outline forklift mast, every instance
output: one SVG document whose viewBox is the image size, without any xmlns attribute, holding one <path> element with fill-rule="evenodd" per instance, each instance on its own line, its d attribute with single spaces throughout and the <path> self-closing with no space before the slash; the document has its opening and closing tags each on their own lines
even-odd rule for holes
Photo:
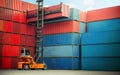
<svg viewBox="0 0 120 75">
<path fill-rule="evenodd" d="M 43 53 L 44 48 L 43 50 L 44 40 L 43 42 L 44 34 L 44 13 L 43 0 L 37 0 L 38 5 L 37 10 L 37 19 L 36 32 L 36 61 L 37 63 L 39 59 L 40 60 L 42 64 L 43 62 L 44 64 Z"/>
</svg>

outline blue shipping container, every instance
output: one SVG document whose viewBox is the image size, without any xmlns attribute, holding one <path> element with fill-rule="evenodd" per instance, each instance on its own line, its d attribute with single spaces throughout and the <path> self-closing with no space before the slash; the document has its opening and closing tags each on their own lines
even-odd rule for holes
<svg viewBox="0 0 120 75">
<path fill-rule="evenodd" d="M 64 46 L 50 46 L 44 47 L 44 55 L 43 53 L 44 57 L 79 57 L 79 46 L 72 45 L 74 46 L 70 45 L 66 45 Z"/>
<path fill-rule="evenodd" d="M 102 32 L 90 33 L 86 33 L 82 34 L 81 39 L 82 46 L 83 45 L 95 44 L 99 44 L 110 43 L 120 43 L 120 31 L 110 31 L 108 32 Z"/>
<path fill-rule="evenodd" d="M 108 31 L 113 31 L 120 30 L 120 18 L 118 19 L 105 20 L 101 21 L 93 22 L 88 23 L 87 27 L 88 25 L 88 32 L 95 32 Z"/>
<path fill-rule="evenodd" d="M 81 33 L 85 33 L 86 31 L 86 27 L 85 23 L 81 22 L 80 23 L 79 30 L 80 28 L 79 32 Z"/>
<path fill-rule="evenodd" d="M 44 37 L 44 46 L 48 46 L 61 45 L 66 45 L 77 44 L 75 45 L 79 44 L 79 40 L 80 42 L 79 38 L 79 34 L 77 33 L 68 33 L 64 34 L 60 34 L 46 35 Z"/>
<path fill-rule="evenodd" d="M 63 70 L 72 69 L 79 69 L 79 58 L 44 58 L 44 60 L 49 70 L 50 69 L 65 69 Z"/>
<path fill-rule="evenodd" d="M 82 57 L 120 57 L 120 44 L 104 44 L 102 45 L 88 45 L 84 46 L 83 44 L 82 48 L 82 52 L 81 50 L 82 53 Z"/>
<path fill-rule="evenodd" d="M 108 71 L 106 70 L 111 71 L 109 70 L 118 71 L 119 70 L 120 72 L 120 58 L 82 58 L 81 63 L 81 69 L 84 70 L 101 70 L 104 71 L 102 70 Z"/>
</svg>

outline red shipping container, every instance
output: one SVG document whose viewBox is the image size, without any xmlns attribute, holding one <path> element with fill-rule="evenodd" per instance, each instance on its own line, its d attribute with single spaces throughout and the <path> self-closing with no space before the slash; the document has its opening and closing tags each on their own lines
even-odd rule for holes
<svg viewBox="0 0 120 75">
<path fill-rule="evenodd" d="M 20 33 L 21 25 L 20 23 L 14 22 L 13 21 L 13 26 L 12 30 L 13 28 L 13 33 Z"/>
<path fill-rule="evenodd" d="M 3 45 L 2 56 L 11 56 L 11 46 L 9 45 Z"/>
<path fill-rule="evenodd" d="M 66 21 L 62 22 L 58 22 L 56 23 L 45 24 L 44 30 L 44 34 L 53 34 L 64 33 L 75 32 L 79 32 L 79 22 L 75 21 Z"/>
<path fill-rule="evenodd" d="M 33 46 L 31 47 L 35 46 L 35 36 L 27 36 L 27 45 L 29 46 Z"/>
<path fill-rule="evenodd" d="M 0 31 L 4 31 L 4 20 L 0 20 Z"/>
<path fill-rule="evenodd" d="M 35 25 L 27 25 L 27 34 L 30 35 L 35 35 Z"/>
<path fill-rule="evenodd" d="M 20 45 L 20 35 L 18 34 L 12 34 L 12 45 Z"/>
<path fill-rule="evenodd" d="M 5 19 L 5 9 L 4 8 L 0 8 L 0 19 Z"/>
<path fill-rule="evenodd" d="M 5 0 L 5 8 L 8 8 L 13 9 L 13 1 L 15 0 Z"/>
<path fill-rule="evenodd" d="M 69 11 L 70 11 L 69 6 L 63 4 L 61 5 L 61 4 L 60 5 L 55 5 L 55 6 L 47 7 L 45 9 L 46 14 L 48 12 L 48 13 L 52 11 L 59 11 L 54 13 L 50 13 L 50 14 L 45 15 L 45 20 L 48 20 L 48 19 L 54 19 L 55 18 L 69 17 Z M 28 16 L 32 16 L 37 14 L 37 11 L 36 10 L 32 10 L 32 11 L 28 12 Z M 31 21 L 37 21 L 37 17 L 32 17 L 32 18 L 29 18 L 27 19 L 27 22 L 31 22 Z M 61 9 L 62 8 L 62 9 Z M 60 10 L 61 10 L 61 11 Z"/>
<path fill-rule="evenodd" d="M 13 10 L 9 9 L 5 9 L 5 17 L 4 15 L 5 19 L 5 20 L 9 20 L 12 21 Z"/>
<path fill-rule="evenodd" d="M 20 35 L 20 45 L 25 46 L 27 45 L 27 40 L 26 42 L 27 38 L 27 35 Z"/>
<path fill-rule="evenodd" d="M 86 22 L 87 16 L 86 17 L 86 12 L 80 11 L 80 21 L 82 22 Z"/>
<path fill-rule="evenodd" d="M 21 1 L 21 11 L 26 12 L 27 9 L 28 11 L 28 2 Z"/>
<path fill-rule="evenodd" d="M 0 56 L 2 56 L 3 45 L 0 45 Z"/>
<path fill-rule="evenodd" d="M 33 58 L 35 55 L 35 47 L 27 47 L 28 50 L 30 50 L 30 54 Z"/>
<path fill-rule="evenodd" d="M 19 62 L 19 58 L 18 57 L 14 57 L 12 58 L 11 59 L 11 68 L 13 69 L 17 69 L 17 65 L 18 67 L 17 63 Z"/>
<path fill-rule="evenodd" d="M 10 21 L 4 21 L 4 32 L 12 32 L 12 22 Z"/>
<path fill-rule="evenodd" d="M 112 19 L 116 18 L 120 18 L 120 6 L 117 6 L 113 7 L 105 8 L 101 9 L 93 10 L 87 12 L 87 22 L 97 21 L 102 20 Z"/>
<path fill-rule="evenodd" d="M 18 57 L 20 54 L 20 46 L 12 46 L 11 51 L 11 56 L 14 57 Z"/>
<path fill-rule="evenodd" d="M 10 33 L 4 33 L 3 38 L 3 44 L 11 44 L 12 42 L 12 34 Z"/>
<path fill-rule="evenodd" d="M 20 12 L 20 0 L 13 0 L 13 9 L 15 10 L 19 10 Z"/>
<path fill-rule="evenodd" d="M 20 30 L 20 34 L 27 34 L 27 25 L 25 24 L 21 24 Z"/>
<path fill-rule="evenodd" d="M 3 44 L 3 32 L 0 32 L 0 44 Z"/>
<path fill-rule="evenodd" d="M 22 23 L 26 23 L 26 13 L 20 13 L 20 22 Z"/>
<path fill-rule="evenodd" d="M 2 57 L 1 68 L 2 69 L 11 69 L 11 58 L 9 57 Z"/>
<path fill-rule="evenodd" d="M 5 0 L 1 0 L 0 5 L 0 7 L 4 7 L 5 3 Z"/>
<path fill-rule="evenodd" d="M 20 12 L 18 11 L 13 11 L 13 21 L 18 22 L 20 22 Z"/>
</svg>

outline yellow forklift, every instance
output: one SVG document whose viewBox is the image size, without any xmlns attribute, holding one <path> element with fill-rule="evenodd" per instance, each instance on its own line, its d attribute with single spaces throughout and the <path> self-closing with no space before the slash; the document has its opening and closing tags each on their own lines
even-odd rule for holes
<svg viewBox="0 0 120 75">
<path fill-rule="evenodd" d="M 36 54 L 35 52 L 36 56 L 35 58 L 36 60 L 35 62 L 33 58 L 30 54 L 30 51 L 24 48 L 21 50 L 20 57 L 19 57 L 21 61 L 19 62 L 18 63 L 18 69 L 22 69 L 26 70 L 31 69 L 47 69 L 47 67 L 45 63 L 44 64 L 43 53 L 43 35 L 44 31 L 43 33 L 44 29 L 44 11 L 43 4 L 43 0 L 37 0 L 38 4 L 37 13 L 37 23 L 31 24 L 32 25 L 36 25 L 36 32 L 35 30 L 36 34 L 36 52 L 35 50 Z M 38 43 L 42 45 L 38 46 Z M 42 62 L 38 63 L 37 62 L 39 61 L 38 60 Z"/>
<path fill-rule="evenodd" d="M 19 57 L 21 61 L 19 62 L 18 63 L 18 69 L 20 70 L 24 69 L 23 70 L 36 69 L 43 69 L 43 70 L 47 69 L 47 67 L 45 63 L 40 63 L 40 64 L 34 61 L 33 57 L 30 55 L 30 51 L 24 48 L 22 49 L 21 50 L 20 57 Z"/>
</svg>

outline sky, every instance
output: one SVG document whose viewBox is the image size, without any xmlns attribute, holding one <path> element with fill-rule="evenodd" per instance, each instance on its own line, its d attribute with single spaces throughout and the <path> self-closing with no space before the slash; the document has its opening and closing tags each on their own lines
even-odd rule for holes
<svg viewBox="0 0 120 75">
<path fill-rule="evenodd" d="M 62 3 L 68 5 L 72 8 L 75 8 L 86 11 L 91 10 L 93 10 L 103 8 L 115 6 L 120 6 L 120 0 L 44 0 L 44 6 L 47 6 L 45 7 L 59 4 L 62 2 L 64 2 Z M 22 0 L 24 1 L 36 4 L 36 0 Z"/>
</svg>

